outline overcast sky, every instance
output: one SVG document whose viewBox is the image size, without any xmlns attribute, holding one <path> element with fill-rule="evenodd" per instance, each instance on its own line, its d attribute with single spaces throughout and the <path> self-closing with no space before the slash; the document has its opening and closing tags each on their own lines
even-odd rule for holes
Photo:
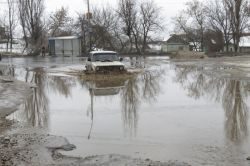
<svg viewBox="0 0 250 166">
<path fill-rule="evenodd" d="M 185 4 L 188 0 L 154 0 L 158 7 L 160 7 L 162 11 L 162 16 L 164 17 L 166 33 L 164 34 L 169 34 L 173 28 L 171 27 L 173 26 L 171 23 L 171 18 L 175 16 L 184 8 Z M 87 0 L 45 0 L 46 12 L 46 14 L 48 14 L 55 11 L 63 6 L 67 8 L 68 8 L 69 12 L 71 16 L 76 16 L 77 14 L 75 13 L 81 13 L 86 12 L 87 8 Z M 106 5 L 108 4 L 116 8 L 118 0 L 89 0 L 91 6 L 97 6 L 101 7 Z M 8 0 L 0 0 L 0 9 L 0 13 L 4 11 L 3 9 L 6 9 L 6 4 L 1 2 L 5 2 Z M 136 0 L 139 1 L 141 0 Z"/>
<path fill-rule="evenodd" d="M 185 3 L 189 0 L 154 0 L 157 5 L 157 6 L 161 8 L 163 17 L 165 18 L 166 32 L 164 32 L 164 36 L 168 35 L 170 34 L 173 28 L 171 24 L 171 18 L 177 15 L 185 6 Z M 46 10 L 47 13 L 53 12 L 61 8 L 61 6 L 67 7 L 69 11 L 70 15 L 74 16 L 77 13 L 81 13 L 86 11 L 87 9 L 87 0 L 45 0 Z M 114 7 L 118 5 L 117 4 L 118 0 L 89 0 L 91 6 L 97 6 L 101 7 L 108 4 Z"/>
<path fill-rule="evenodd" d="M 86 8 L 87 0 L 45 0 L 48 13 L 49 12 L 55 11 L 55 10 L 60 8 L 61 6 L 68 7 L 69 10 L 71 14 L 76 14 L 74 13 L 79 12 L 86 11 Z M 175 16 L 184 6 L 187 1 L 188 0 L 154 0 L 157 5 L 162 8 L 162 12 L 163 12 L 165 16 L 169 18 Z M 89 0 L 91 6 L 102 6 L 108 4 L 115 6 L 117 5 L 118 0 Z"/>
</svg>

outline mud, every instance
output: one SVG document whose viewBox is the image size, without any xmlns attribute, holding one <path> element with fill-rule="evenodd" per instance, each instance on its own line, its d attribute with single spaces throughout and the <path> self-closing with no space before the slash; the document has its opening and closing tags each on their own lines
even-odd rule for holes
<svg viewBox="0 0 250 166">
<path fill-rule="evenodd" d="M 164 163 L 158 161 L 156 162 L 149 159 L 134 159 L 131 157 L 114 154 L 106 155 L 94 156 L 90 156 L 85 158 L 65 156 L 60 153 L 62 151 L 70 151 L 75 149 L 76 147 L 68 142 L 68 140 L 62 137 L 49 135 L 47 134 L 41 134 L 45 132 L 38 129 L 24 129 L 26 130 L 19 131 L 13 134 L 3 135 L 0 138 L 0 165 L 9 166 L 32 165 L 36 166 L 51 165 L 68 165 L 91 166 L 100 166 L 98 165 L 107 166 L 113 165 L 120 166 L 170 166 L 190 166 L 189 164 L 176 161 L 171 161 Z"/>
</svg>

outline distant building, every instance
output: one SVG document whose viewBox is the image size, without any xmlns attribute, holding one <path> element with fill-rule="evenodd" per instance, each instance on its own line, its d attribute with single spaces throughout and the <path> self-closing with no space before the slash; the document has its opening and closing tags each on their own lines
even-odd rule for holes
<svg viewBox="0 0 250 166">
<path fill-rule="evenodd" d="M 55 37 L 49 38 L 49 54 L 53 56 L 80 56 L 81 54 L 81 41 L 80 37 L 76 36 L 67 36 L 63 37 Z"/>
<path fill-rule="evenodd" d="M 250 36 L 244 36 L 246 37 L 241 37 L 241 40 L 239 44 L 239 52 L 242 53 L 250 53 Z"/>
<path fill-rule="evenodd" d="M 188 51 L 190 50 L 190 46 L 188 41 L 186 37 L 187 36 L 182 34 L 180 35 L 175 34 L 173 35 L 165 42 L 164 43 L 162 49 L 163 52 L 171 53 L 173 52 L 184 51 Z"/>
<path fill-rule="evenodd" d="M 243 38 L 242 36 L 240 40 L 238 52 L 241 53 L 250 53 L 250 36 L 244 36 Z M 229 52 L 235 52 L 235 50 L 234 46 L 233 41 L 231 41 L 228 47 Z M 224 46 L 224 52 L 226 52 L 226 46 Z"/>
</svg>

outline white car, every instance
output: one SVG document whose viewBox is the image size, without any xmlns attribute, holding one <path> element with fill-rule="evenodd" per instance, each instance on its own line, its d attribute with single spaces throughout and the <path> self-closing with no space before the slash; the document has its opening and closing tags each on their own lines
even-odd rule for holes
<svg viewBox="0 0 250 166">
<path fill-rule="evenodd" d="M 89 56 L 86 63 L 86 69 L 87 71 L 100 72 L 117 71 L 125 71 L 125 67 L 123 63 L 121 62 L 123 59 L 118 57 L 117 53 L 113 51 L 93 51 L 89 53 Z"/>
</svg>

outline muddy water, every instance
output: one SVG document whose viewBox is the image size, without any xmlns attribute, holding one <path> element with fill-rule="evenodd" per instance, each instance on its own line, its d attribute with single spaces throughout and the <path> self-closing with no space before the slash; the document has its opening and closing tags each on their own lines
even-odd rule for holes
<svg viewBox="0 0 250 166">
<path fill-rule="evenodd" d="M 146 71 L 131 78 L 113 77 L 104 81 L 99 79 L 89 80 L 72 76 L 66 76 L 61 73 L 49 73 L 51 68 L 72 66 L 83 63 L 76 60 L 68 61 L 46 58 L 48 59 L 32 59 L 28 61 L 24 59 L 12 59 L 11 63 L 13 67 L 12 75 L 21 80 L 38 85 L 21 110 L 10 117 L 26 123 L 31 127 L 39 127 L 43 128 L 53 135 L 60 135 L 66 137 L 69 141 L 77 146 L 76 150 L 64 154 L 86 157 L 91 155 L 114 154 L 119 154 L 162 161 L 175 160 L 185 161 L 195 166 L 206 165 L 244 166 L 250 164 L 246 159 L 250 155 L 249 124 L 249 101 L 250 87 L 248 63 L 250 59 L 226 59 L 222 60 L 214 59 L 199 61 L 171 61 L 165 58 L 148 58 L 144 65 Z"/>
</svg>

